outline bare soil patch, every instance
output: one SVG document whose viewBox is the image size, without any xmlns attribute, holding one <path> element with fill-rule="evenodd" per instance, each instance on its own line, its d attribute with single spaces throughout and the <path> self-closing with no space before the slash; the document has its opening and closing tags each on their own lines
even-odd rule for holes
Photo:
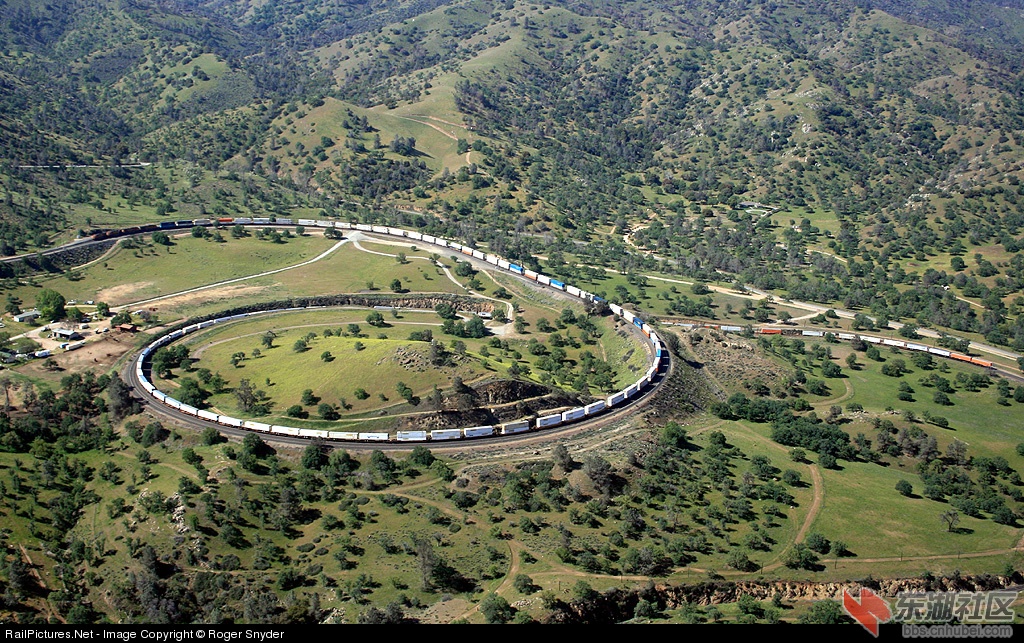
<svg viewBox="0 0 1024 643">
<path fill-rule="evenodd" d="M 269 286 L 255 286 L 228 285 L 219 287 L 213 287 L 166 298 L 146 306 L 158 311 L 162 308 L 185 305 L 195 305 L 215 301 L 223 301 L 228 302 L 234 298 L 246 297 L 265 291 Z"/>
<path fill-rule="evenodd" d="M 132 294 L 153 285 L 152 281 L 143 281 L 117 285 L 99 291 L 96 296 L 96 300 L 108 302 L 112 305 L 118 305 L 123 302 L 128 301 L 132 299 Z"/>
<path fill-rule="evenodd" d="M 68 352 L 55 352 L 52 358 L 57 363 L 61 370 L 55 373 L 48 371 L 44 368 L 42 359 L 34 360 L 17 369 L 21 372 L 45 378 L 51 377 L 55 374 L 60 376 L 69 372 L 80 372 L 84 370 L 93 370 L 99 372 L 106 372 L 124 355 L 137 347 L 133 336 L 114 333 L 108 333 L 100 339 L 86 341 L 82 348 Z"/>
</svg>

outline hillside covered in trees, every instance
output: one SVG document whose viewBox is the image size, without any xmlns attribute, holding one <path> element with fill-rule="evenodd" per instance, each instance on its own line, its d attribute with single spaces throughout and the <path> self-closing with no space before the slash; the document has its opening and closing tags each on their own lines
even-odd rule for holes
<svg viewBox="0 0 1024 643">
<path fill-rule="evenodd" d="M 1013 3 L 976 3 L 954 10 L 939 2 L 838 2 L 821 9 L 804 2 L 489 2 L 271 2 L 123 1 L 35 3 L 12 0 L 2 8 L 0 70 L 4 196 L 0 229 L 5 254 L 25 253 L 72 238 L 73 231 L 165 217 L 256 212 L 283 215 L 301 206 L 323 216 L 345 216 L 431 227 L 524 260 L 541 253 L 552 258 L 548 270 L 570 274 L 578 263 L 634 270 L 643 265 L 705 279 L 727 274 L 729 278 L 793 297 L 838 305 L 1022 348 L 1021 196 L 1021 8 Z"/>
</svg>

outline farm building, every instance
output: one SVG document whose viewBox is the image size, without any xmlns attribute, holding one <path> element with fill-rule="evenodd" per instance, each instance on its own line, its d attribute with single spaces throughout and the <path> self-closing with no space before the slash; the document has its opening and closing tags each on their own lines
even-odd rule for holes
<svg viewBox="0 0 1024 643">
<path fill-rule="evenodd" d="M 33 320 L 40 317 L 41 313 L 37 310 L 28 310 L 13 316 L 14 322 L 22 323 Z"/>
<path fill-rule="evenodd" d="M 71 341 L 82 338 L 81 334 L 74 330 L 68 329 L 55 329 L 52 334 L 52 338 L 60 340 Z"/>
</svg>

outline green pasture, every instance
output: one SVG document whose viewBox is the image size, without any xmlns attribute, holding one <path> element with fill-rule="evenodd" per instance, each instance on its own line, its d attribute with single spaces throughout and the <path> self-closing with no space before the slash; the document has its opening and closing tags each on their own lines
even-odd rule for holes
<svg viewBox="0 0 1024 643">
<path fill-rule="evenodd" d="M 902 359 L 911 371 L 897 378 L 880 373 L 884 362 L 876 362 L 865 357 L 863 353 L 857 353 L 859 370 L 848 369 L 844 360 L 850 349 L 841 344 L 834 347 L 833 353 L 843 367 L 843 371 L 854 393 L 841 404 L 860 403 L 867 411 L 884 414 L 888 408 L 898 411 L 912 411 L 919 419 L 926 415 L 946 417 L 949 421 L 949 429 L 925 423 L 919 424 L 925 431 L 936 436 L 942 450 L 954 439 L 968 443 L 970 455 L 1003 456 L 1017 469 L 1024 467 L 1024 457 L 1016 455 L 1015 446 L 1024 441 L 1024 405 L 1009 399 L 1007 407 L 998 403 L 999 395 L 995 377 L 988 387 L 972 392 L 956 382 L 957 373 L 968 375 L 984 373 L 984 369 L 939 358 L 935 362 L 937 368 L 928 371 L 915 367 L 911 360 L 913 353 L 907 350 L 897 354 L 882 349 L 881 355 L 885 360 Z M 923 386 L 919 381 L 932 373 L 951 381 L 955 392 L 948 395 L 952 405 L 937 404 L 934 400 L 936 388 Z M 913 402 L 898 400 L 899 386 L 904 381 L 913 389 Z M 837 392 L 843 392 L 841 380 L 825 380 Z M 1011 382 L 1011 392 L 1019 384 Z M 949 371 L 941 370 L 944 365 Z"/>
<path fill-rule="evenodd" d="M 174 237 L 172 247 L 149 243 L 149 234 L 144 237 L 148 245 L 127 250 L 121 243 L 109 254 L 87 266 L 59 276 L 30 279 L 32 285 L 22 285 L 11 292 L 28 304 L 34 302 L 40 289 L 54 289 L 68 299 L 104 301 L 113 307 L 182 291 L 201 286 L 281 268 L 312 259 L 329 248 L 334 242 L 318 235 L 290 238 L 280 244 L 257 240 L 253 237 L 234 239 L 224 232 L 225 244 L 194 238 L 189 234 Z"/>
<path fill-rule="evenodd" d="M 229 364 L 232 353 L 243 352 L 250 356 L 253 349 L 261 346 L 259 337 L 245 337 L 208 346 L 194 366 L 220 372 L 235 385 L 242 378 L 250 379 L 255 386 L 266 391 L 275 403 L 271 413 L 280 417 L 290 405 L 299 404 L 304 389 L 310 389 L 325 402 L 337 405 L 342 397 L 353 407 L 346 412 L 360 413 L 384 406 L 391 406 L 403 400 L 395 388 L 398 382 L 405 382 L 420 398 L 425 398 L 435 385 L 442 389 L 450 388 L 452 379 L 458 375 L 469 381 L 485 373 L 484 369 L 473 360 L 452 368 L 437 368 L 430 366 L 428 358 L 429 344 L 407 341 L 409 332 L 429 328 L 439 334 L 438 326 L 406 326 L 379 330 L 390 335 L 388 340 L 375 339 L 378 329 L 372 329 L 364 323 L 362 327 L 371 336 L 357 339 L 352 337 L 319 337 L 311 342 L 309 350 L 296 354 L 292 348 L 295 341 L 310 332 L 305 329 L 296 329 L 280 332 L 272 349 L 263 348 L 261 357 L 247 359 L 236 369 Z M 209 399 L 212 405 L 226 412 L 240 412 L 233 394 L 227 393 Z M 423 367 L 405 368 L 395 361 L 396 352 L 416 352 Z M 358 388 L 363 388 L 371 397 L 358 401 L 353 392 Z M 334 359 L 328 362 L 321 359 L 321 353 L 330 351 Z M 305 409 L 316 418 L 316 406 Z M 385 394 L 387 401 L 379 400 L 379 394 Z M 357 351 L 356 342 L 365 347 Z M 271 386 L 264 385 L 269 378 Z"/>
<path fill-rule="evenodd" d="M 958 554 L 1006 550 L 1007 554 L 1020 538 L 1020 529 L 962 515 L 956 533 L 950 533 L 939 515 L 950 509 L 948 504 L 921 497 L 905 498 L 895 490 L 896 483 L 903 478 L 920 490 L 920 480 L 913 472 L 867 463 L 842 461 L 842 471 L 822 469 L 825 491 L 823 508 L 812 529 L 832 540 L 843 539 L 858 558 L 897 558 L 901 556 L 944 556 L 948 565 Z"/>
<path fill-rule="evenodd" d="M 464 289 L 459 288 L 437 267 L 422 259 L 431 257 L 425 249 L 413 251 L 410 246 L 394 246 L 359 242 L 364 247 L 388 254 L 406 253 L 406 263 L 402 264 L 394 257 L 382 256 L 359 250 L 350 241 L 328 257 L 313 264 L 273 275 L 264 280 L 255 280 L 255 284 L 273 285 L 282 292 L 295 296 L 346 293 L 373 292 L 392 293 L 391 282 L 395 279 L 401 279 L 403 292 L 415 293 L 429 292 L 464 293 Z M 450 263 L 445 256 L 441 257 L 443 263 Z"/>
</svg>

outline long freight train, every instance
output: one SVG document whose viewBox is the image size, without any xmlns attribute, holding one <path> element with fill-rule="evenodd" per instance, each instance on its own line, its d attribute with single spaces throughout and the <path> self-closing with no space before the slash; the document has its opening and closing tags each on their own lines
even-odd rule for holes
<svg viewBox="0 0 1024 643">
<path fill-rule="evenodd" d="M 190 326 L 159 339 L 145 348 L 136 361 L 136 374 L 143 387 L 157 400 L 182 412 L 222 425 L 267 433 L 316 439 L 371 442 L 393 441 L 404 442 L 439 441 L 506 435 L 541 430 L 584 420 L 631 401 L 647 391 L 657 375 L 667 370 L 669 357 L 667 349 L 653 328 L 636 314 L 613 303 L 607 303 L 610 311 L 635 325 L 650 343 L 654 360 L 646 373 L 634 383 L 622 390 L 594 403 L 562 412 L 495 425 L 427 431 L 399 431 L 394 435 L 382 432 L 345 432 L 295 428 L 238 419 L 189 406 L 157 390 L 144 374 L 144 363 L 155 349 L 198 329 L 262 313 L 231 316 Z M 92 231 L 91 236 L 95 240 L 127 236 L 159 230 L 190 228 L 197 226 L 252 225 L 298 225 L 313 228 L 334 228 L 397 236 L 440 246 L 494 265 L 503 270 L 589 302 L 602 301 L 600 297 L 501 258 L 440 237 L 388 226 L 308 219 L 223 218 L 183 220 L 112 230 Z M 840 332 L 834 334 L 839 340 L 850 341 L 859 338 L 866 342 L 914 351 L 919 351 L 987 368 L 993 368 L 992 362 L 941 348 L 900 340 Z M 828 331 L 763 327 L 754 329 L 753 333 L 767 335 L 798 335 L 808 337 L 823 337 Z M 675 324 L 687 328 L 703 327 L 728 332 L 743 332 L 743 327 L 695 322 Z"/>
<path fill-rule="evenodd" d="M 480 438 L 498 435 L 509 435 L 546 429 L 585 420 L 613 408 L 622 406 L 644 395 L 654 382 L 657 375 L 667 370 L 669 358 L 668 351 L 655 330 L 636 314 L 612 303 L 607 304 L 611 311 L 636 326 L 650 346 L 653 359 L 646 372 L 635 382 L 618 392 L 588 405 L 557 413 L 495 425 L 425 431 L 398 431 L 393 435 L 386 432 L 347 432 L 289 427 L 239 419 L 187 405 L 156 389 L 146 375 L 147 360 L 155 350 L 190 333 L 216 324 L 229 322 L 255 315 L 282 311 L 264 311 L 229 316 L 191 325 L 163 336 L 144 348 L 135 361 L 136 378 L 150 395 L 162 403 L 183 413 L 221 425 L 270 434 L 314 439 L 367 442 L 420 442 Z M 397 236 L 446 248 L 491 264 L 501 269 L 588 302 L 603 301 L 600 297 L 510 262 L 500 257 L 439 237 L 387 226 L 307 219 L 219 218 L 174 221 L 115 230 L 93 231 L 92 238 L 98 240 L 168 229 L 224 225 L 298 225 L 307 227 L 344 229 Z"/>
</svg>

